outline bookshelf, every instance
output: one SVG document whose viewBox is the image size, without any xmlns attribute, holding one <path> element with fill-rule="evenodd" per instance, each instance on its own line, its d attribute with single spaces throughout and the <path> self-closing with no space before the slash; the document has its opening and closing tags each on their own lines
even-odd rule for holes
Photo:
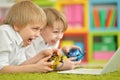
<svg viewBox="0 0 120 80">
<path fill-rule="evenodd" d="M 120 20 L 120 1 L 118 0 L 90 0 L 89 3 L 89 16 L 90 21 L 89 36 L 89 43 L 88 41 L 89 45 L 88 44 L 89 48 L 89 59 L 88 57 L 89 62 L 105 62 L 109 60 L 112 56 L 116 50 L 120 45 L 120 22 L 119 24 Z"/>
<path fill-rule="evenodd" d="M 62 1 L 64 0 L 60 1 L 60 0 L 56 3 L 56 8 L 64 13 L 68 21 L 68 25 L 69 25 L 67 30 L 64 35 L 60 45 L 60 47 L 65 46 L 72 45 L 76 45 L 81 47 L 85 55 L 84 59 L 81 61 L 86 62 L 88 62 L 88 45 L 87 47 L 88 43 L 88 24 L 89 26 L 88 21 L 88 2 L 87 0 L 83 1 L 84 0 L 78 1 L 80 0 L 76 0 L 68 1 L 70 0 Z"/>
<path fill-rule="evenodd" d="M 120 11 L 119 9 L 120 5 L 120 1 L 118 0 L 96 0 L 98 1 L 94 0 L 90 0 L 89 5 L 89 9 L 90 15 L 89 13 L 90 19 L 90 31 L 97 31 L 95 30 L 102 31 L 114 31 L 112 30 L 117 31 L 119 31 L 120 29 L 120 23 L 118 23 L 120 20 Z"/>
</svg>

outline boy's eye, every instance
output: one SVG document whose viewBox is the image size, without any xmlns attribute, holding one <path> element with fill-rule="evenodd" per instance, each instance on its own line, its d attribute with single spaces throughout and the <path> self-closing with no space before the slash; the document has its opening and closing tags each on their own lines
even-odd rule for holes
<svg viewBox="0 0 120 80">
<path fill-rule="evenodd" d="M 59 31 L 54 31 L 54 33 L 59 33 Z"/>
<path fill-rule="evenodd" d="M 35 30 L 39 30 L 39 28 L 32 28 Z"/>
</svg>

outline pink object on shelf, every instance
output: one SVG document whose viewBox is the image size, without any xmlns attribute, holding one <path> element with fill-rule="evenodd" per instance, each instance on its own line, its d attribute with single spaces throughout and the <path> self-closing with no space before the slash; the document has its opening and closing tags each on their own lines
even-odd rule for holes
<svg viewBox="0 0 120 80">
<path fill-rule="evenodd" d="M 111 58 L 113 56 L 114 52 L 115 51 L 102 52 L 103 51 L 99 52 L 94 52 L 94 59 L 97 60 L 107 60 Z"/>
<path fill-rule="evenodd" d="M 74 8 L 75 12 L 74 19 L 77 26 L 78 23 L 79 26 L 83 26 L 83 16 L 84 18 L 83 11 L 83 5 L 76 4 L 75 6 L 74 4 Z"/>
<path fill-rule="evenodd" d="M 65 14 L 68 21 L 68 24 L 71 25 L 72 25 L 72 21 L 75 19 L 72 19 L 72 8 L 71 7 L 73 6 L 69 5 L 65 5 L 64 8 Z"/>
<path fill-rule="evenodd" d="M 64 10 L 66 17 L 68 21 L 68 24 L 72 26 L 77 26 L 75 25 L 79 26 L 83 26 L 83 21 L 84 23 L 83 19 L 84 17 L 83 13 L 84 13 L 83 9 L 83 5 L 76 4 L 74 5 L 66 5 L 64 6 Z"/>
</svg>

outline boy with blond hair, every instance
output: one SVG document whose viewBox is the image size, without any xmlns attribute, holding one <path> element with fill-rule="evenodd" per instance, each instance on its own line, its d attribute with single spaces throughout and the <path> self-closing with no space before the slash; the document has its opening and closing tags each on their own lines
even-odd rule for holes
<svg viewBox="0 0 120 80">
<path fill-rule="evenodd" d="M 46 72 L 54 70 L 50 67 L 53 63 L 54 62 L 47 62 L 47 61 L 51 56 L 54 51 L 55 50 L 44 50 L 39 53 L 41 54 L 38 54 L 32 58 L 28 60 L 26 59 L 25 50 L 26 46 L 30 45 L 32 41 L 33 40 L 40 36 L 40 31 L 46 24 L 46 16 L 43 10 L 38 6 L 30 1 L 22 1 L 13 5 L 10 9 L 2 25 L 0 25 L 0 61 L 0 73 L 9 73 L 26 72 Z"/>
</svg>

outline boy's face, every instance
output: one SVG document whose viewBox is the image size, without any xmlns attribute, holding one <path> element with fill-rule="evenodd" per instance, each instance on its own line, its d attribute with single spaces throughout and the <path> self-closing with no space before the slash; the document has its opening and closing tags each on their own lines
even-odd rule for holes
<svg viewBox="0 0 120 80">
<path fill-rule="evenodd" d="M 41 35 L 46 43 L 51 44 L 49 45 L 54 45 L 61 39 L 62 39 L 64 31 L 63 33 L 63 27 L 64 27 L 62 23 L 63 22 L 59 22 L 58 21 L 54 22 L 54 23 L 53 27 L 49 26 L 47 26 L 47 27 L 42 29 L 41 31 Z"/>
<path fill-rule="evenodd" d="M 31 44 L 32 40 L 37 38 L 40 34 L 40 28 L 41 30 L 40 24 L 28 24 L 27 26 L 21 29 L 17 28 L 17 30 L 15 30 L 19 33 L 23 40 L 24 45 L 26 46 Z"/>
</svg>

